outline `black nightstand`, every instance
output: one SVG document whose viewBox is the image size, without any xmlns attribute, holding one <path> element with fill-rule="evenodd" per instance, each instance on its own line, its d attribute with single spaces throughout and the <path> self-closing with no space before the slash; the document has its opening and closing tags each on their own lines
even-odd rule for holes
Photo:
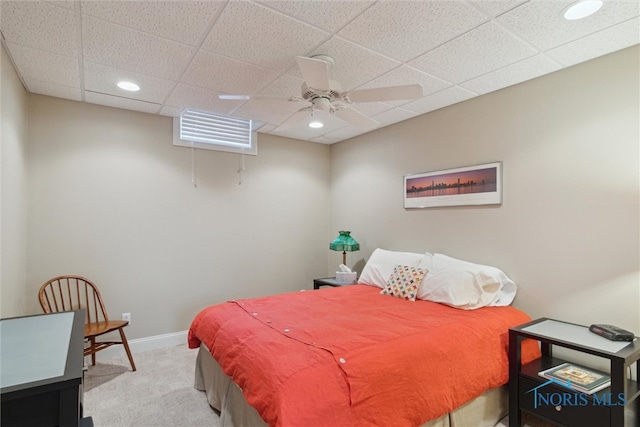
<svg viewBox="0 0 640 427">
<path fill-rule="evenodd" d="M 350 284 L 346 284 L 338 283 L 335 278 L 336 277 L 330 277 L 328 278 L 323 278 L 315 279 L 313 280 L 314 290 L 316 290 L 320 288 L 320 286 L 330 286 L 335 287 L 346 286 Z"/>
<path fill-rule="evenodd" d="M 574 427 L 590 425 L 597 426 L 624 427 L 640 426 L 640 389 L 638 380 L 640 373 L 640 339 L 636 338 L 633 342 L 621 342 L 611 341 L 589 332 L 588 327 L 546 318 L 543 318 L 509 329 L 509 427 L 521 427 L 521 409 L 561 426 Z M 552 346 L 558 346 L 608 359 L 610 366 L 611 386 L 591 395 L 575 392 L 561 385 L 547 384 L 547 380 L 537 375 L 541 371 L 568 362 L 552 356 Z M 542 357 L 521 366 L 521 341 L 529 338 L 540 342 Z M 536 397 L 540 392 L 547 396 L 563 396 L 562 401 L 555 401 L 551 398 L 548 403 Z M 627 370 L 635 363 L 635 380 L 627 378 Z"/>
</svg>

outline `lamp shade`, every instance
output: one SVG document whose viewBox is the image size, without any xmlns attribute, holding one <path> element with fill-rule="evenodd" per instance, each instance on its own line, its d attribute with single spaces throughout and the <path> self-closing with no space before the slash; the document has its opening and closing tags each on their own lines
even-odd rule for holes
<svg viewBox="0 0 640 427">
<path fill-rule="evenodd" d="M 350 231 L 339 231 L 339 236 L 332 241 L 329 246 L 331 250 L 338 251 L 359 251 L 359 244 L 354 238 L 350 236 Z"/>
</svg>

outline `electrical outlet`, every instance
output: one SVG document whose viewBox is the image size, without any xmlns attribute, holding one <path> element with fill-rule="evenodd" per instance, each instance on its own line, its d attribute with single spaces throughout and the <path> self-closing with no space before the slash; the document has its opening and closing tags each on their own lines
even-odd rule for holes
<svg viewBox="0 0 640 427">
<path fill-rule="evenodd" d="M 122 313 L 122 320 L 124 321 L 128 321 L 131 325 L 131 313 Z"/>
</svg>

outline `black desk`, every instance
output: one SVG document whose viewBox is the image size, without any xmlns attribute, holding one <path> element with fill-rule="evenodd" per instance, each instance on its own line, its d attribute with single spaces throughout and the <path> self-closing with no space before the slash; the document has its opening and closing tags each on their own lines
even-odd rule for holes
<svg viewBox="0 0 640 427">
<path fill-rule="evenodd" d="M 85 310 L 67 312 L 5 319 L 0 319 L 0 361 L 1 423 L 2 427 L 17 426 L 23 427 L 28 426 L 79 426 L 83 361 L 84 323 Z"/>
</svg>

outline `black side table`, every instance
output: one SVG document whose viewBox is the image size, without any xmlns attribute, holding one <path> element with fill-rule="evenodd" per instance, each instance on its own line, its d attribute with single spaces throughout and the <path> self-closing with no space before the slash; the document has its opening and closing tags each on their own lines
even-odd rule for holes
<svg viewBox="0 0 640 427">
<path fill-rule="evenodd" d="M 563 426 L 585 426 L 640 427 L 640 387 L 638 380 L 640 373 L 640 341 L 637 337 L 634 342 L 613 342 L 589 332 L 588 327 L 546 318 L 541 318 L 525 324 L 509 329 L 509 424 L 513 427 L 521 427 L 521 409 L 530 412 L 542 418 Z M 611 386 L 592 395 L 580 395 L 564 387 L 553 384 L 545 386 L 549 381 L 537 375 L 540 371 L 551 368 L 567 361 L 553 356 L 551 349 L 556 346 L 562 347 L 607 359 L 610 366 Z M 529 338 L 540 342 L 542 357 L 522 366 L 521 361 L 521 341 Z M 564 401 L 546 405 L 537 405 L 533 391 L 543 386 L 547 387 L 558 396 L 564 396 Z M 630 367 L 635 364 L 635 380 L 628 378 L 627 373 Z"/>
<path fill-rule="evenodd" d="M 330 286 L 335 287 L 346 286 L 350 284 L 348 284 L 338 283 L 335 277 L 331 277 L 327 278 L 323 278 L 315 279 L 313 281 L 314 286 L 314 290 L 316 290 L 320 288 L 320 286 Z"/>
</svg>

